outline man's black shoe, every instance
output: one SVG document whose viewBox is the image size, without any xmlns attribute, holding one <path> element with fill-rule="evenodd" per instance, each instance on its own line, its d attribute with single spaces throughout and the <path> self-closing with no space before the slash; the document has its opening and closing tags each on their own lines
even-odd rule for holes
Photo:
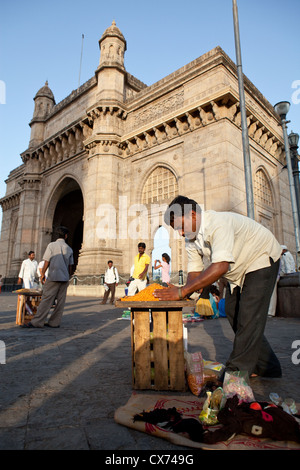
<svg viewBox="0 0 300 470">
<path fill-rule="evenodd" d="M 59 328 L 60 326 L 61 325 L 55 326 L 51 326 L 48 322 L 44 324 L 44 326 L 52 328 Z"/>
</svg>

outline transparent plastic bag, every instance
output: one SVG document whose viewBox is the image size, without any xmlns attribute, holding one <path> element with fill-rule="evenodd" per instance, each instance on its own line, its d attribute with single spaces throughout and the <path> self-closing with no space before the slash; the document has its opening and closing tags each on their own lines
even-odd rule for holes
<svg viewBox="0 0 300 470">
<path fill-rule="evenodd" d="M 222 388 L 218 387 L 213 393 L 209 391 L 207 393 L 207 397 L 204 403 L 203 408 L 199 416 L 199 420 L 203 423 L 209 425 L 214 425 L 218 423 L 218 414 L 220 410 L 223 406 L 224 400 L 224 392 Z"/>
<path fill-rule="evenodd" d="M 185 355 L 186 374 L 187 380 L 190 390 L 194 395 L 199 396 L 202 390 L 203 386 L 203 361 L 201 352 L 189 353 L 185 350 L 184 357 Z"/>
<path fill-rule="evenodd" d="M 225 372 L 223 387 L 224 394 L 227 399 L 237 395 L 240 401 L 249 402 L 255 401 L 254 395 L 252 390 L 248 382 L 249 380 L 247 372 L 239 371 L 234 371 L 232 372 Z"/>
</svg>

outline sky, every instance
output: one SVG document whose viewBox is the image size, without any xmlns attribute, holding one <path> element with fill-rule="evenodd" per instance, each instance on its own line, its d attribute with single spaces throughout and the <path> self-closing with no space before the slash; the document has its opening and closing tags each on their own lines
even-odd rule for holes
<svg viewBox="0 0 300 470">
<path fill-rule="evenodd" d="M 0 24 L 0 198 L 4 196 L 6 191 L 5 181 L 11 171 L 22 163 L 20 154 L 28 148 L 30 133 L 29 123 L 32 119 L 34 107 L 34 96 L 47 80 L 58 104 L 81 84 L 93 77 L 98 66 L 100 55 L 98 42 L 104 32 L 114 20 L 126 39 L 125 66 L 126 70 L 147 85 L 151 85 L 217 46 L 221 47 L 232 60 L 236 62 L 233 22 L 232 0 L 153 0 L 149 3 L 138 0 L 90 0 L 84 3 L 80 0 L 53 0 L 49 3 L 38 0 L 1 0 Z M 288 132 L 294 131 L 300 134 L 300 0 L 237 0 L 243 72 L 272 105 L 280 101 L 290 101 Z M 0 224 L 2 214 L 0 209 Z"/>
</svg>

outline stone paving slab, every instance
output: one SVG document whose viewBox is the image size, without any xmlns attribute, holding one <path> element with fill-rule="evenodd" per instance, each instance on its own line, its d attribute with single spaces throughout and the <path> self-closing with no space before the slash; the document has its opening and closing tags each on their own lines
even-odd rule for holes
<svg viewBox="0 0 300 470">
<path fill-rule="evenodd" d="M 0 364 L 1 393 L 0 398 L 0 450 L 46 449 L 51 450 L 124 450 L 179 451 L 185 449 L 158 438 L 118 425 L 114 420 L 114 414 L 117 408 L 126 404 L 132 393 L 130 320 L 120 320 L 122 310 L 110 305 L 100 305 L 99 298 L 74 297 L 68 296 L 60 329 L 23 329 L 15 324 L 17 295 L 3 292 L 0 296 L 0 339 L 6 345 L 6 364 Z M 300 340 L 300 318 L 274 318 L 267 320 L 266 335 L 282 364 L 283 374 L 282 379 L 250 379 L 256 400 L 268 400 L 269 392 L 276 392 L 284 398 L 291 397 L 300 404 L 300 364 L 292 363 L 292 357 L 300 359 L 300 352 L 292 348 L 293 341 Z M 225 363 L 232 347 L 233 334 L 226 318 L 187 324 L 189 351 L 201 351 L 204 358 Z"/>
</svg>

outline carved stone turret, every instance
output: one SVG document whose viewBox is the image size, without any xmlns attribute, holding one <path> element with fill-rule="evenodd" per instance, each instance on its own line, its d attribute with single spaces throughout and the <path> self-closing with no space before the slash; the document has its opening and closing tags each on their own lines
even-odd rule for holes
<svg viewBox="0 0 300 470">
<path fill-rule="evenodd" d="M 29 144 L 29 148 L 33 148 L 40 144 L 44 139 L 44 131 L 45 121 L 47 117 L 50 113 L 55 103 L 54 95 L 48 85 L 48 82 L 46 81 L 44 86 L 38 91 L 34 98 L 35 104 L 34 112 L 33 117 L 30 123 L 31 131 L 30 141 Z"/>
<path fill-rule="evenodd" d="M 98 83 L 98 89 L 97 98 L 100 102 L 104 100 L 109 103 L 116 102 L 121 103 L 124 99 L 124 78 L 126 73 L 124 65 L 124 55 L 126 48 L 126 42 L 124 36 L 116 25 L 115 21 L 113 21 L 111 26 L 106 29 L 99 41 L 100 53 L 100 61 L 99 66 L 96 71 L 96 75 Z"/>
<path fill-rule="evenodd" d="M 99 67 L 106 66 L 118 66 L 124 69 L 124 54 L 126 50 L 126 41 L 123 35 L 119 29 L 116 25 L 115 21 L 113 21 L 111 26 L 105 30 L 99 42 L 100 52 L 100 62 Z"/>
</svg>

